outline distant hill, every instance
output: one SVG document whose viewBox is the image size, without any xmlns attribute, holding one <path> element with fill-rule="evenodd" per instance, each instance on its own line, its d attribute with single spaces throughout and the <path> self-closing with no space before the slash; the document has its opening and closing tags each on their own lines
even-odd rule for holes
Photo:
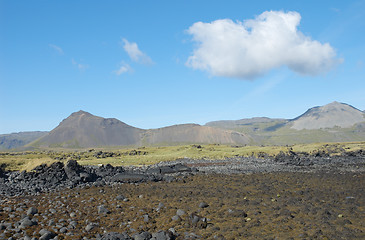
<svg viewBox="0 0 365 240">
<path fill-rule="evenodd" d="M 49 132 L 37 131 L 34 131 L 30 132 L 23 132 L 7 134 L 1 134 L 0 137 L 0 150 L 4 150 L 18 148 L 23 146 L 47 134 Z"/>
<path fill-rule="evenodd" d="M 147 130 L 144 137 L 143 142 L 154 145 L 161 143 L 168 143 L 172 144 L 183 143 L 203 143 L 230 144 L 241 144 L 239 145 L 247 144 L 251 141 L 249 136 L 245 134 L 232 131 L 227 131 L 216 128 L 198 125 L 196 124 L 183 124 L 179 125 L 176 125 L 163 128 Z"/>
<path fill-rule="evenodd" d="M 30 132 L 0 135 L 0 150 L 23 147 L 60 148 L 82 148 L 112 146 L 172 145 L 196 143 L 207 144 L 213 143 L 222 144 L 232 144 L 243 145 L 247 144 L 286 145 L 302 143 L 325 142 L 365 141 L 365 113 L 345 103 L 333 102 L 326 105 L 311 108 L 301 115 L 293 119 L 275 119 L 260 117 L 236 120 L 226 120 L 209 122 L 204 126 L 193 124 L 183 124 L 154 129 L 141 129 L 126 124 L 115 118 L 102 118 L 83 111 L 75 112 L 65 119 L 54 129 L 50 132 Z"/>
<path fill-rule="evenodd" d="M 229 120 L 209 122 L 205 125 L 219 128 L 232 130 L 244 133 L 249 134 L 255 144 L 286 145 L 302 143 L 325 142 L 363 141 L 365 141 L 365 113 L 345 103 L 334 102 L 323 106 L 315 107 L 308 110 L 303 114 L 298 117 L 291 120 L 286 119 L 255 118 L 236 120 Z"/>
<path fill-rule="evenodd" d="M 42 138 L 31 144 L 31 146 L 40 147 L 51 147 L 74 148 L 81 148 L 103 146 L 113 146 L 134 145 L 139 143 L 141 137 L 144 132 L 144 130 L 133 127 L 113 118 L 104 118 L 95 116 L 87 112 L 81 111 L 72 114 L 61 122 L 58 126 Z"/>
<path fill-rule="evenodd" d="M 178 125 L 157 129 L 146 130 L 133 127 L 113 118 L 106 118 L 98 117 L 84 111 L 80 111 L 72 114 L 61 122 L 58 126 L 46 135 L 28 145 L 29 147 L 74 148 L 82 148 L 112 146 L 130 146 L 153 145 L 163 144 L 166 145 L 186 143 L 214 143 L 237 144 L 249 144 L 250 138 L 244 134 L 240 133 L 202 126 L 195 124 L 186 124 Z"/>
<path fill-rule="evenodd" d="M 238 126 L 247 126 L 258 123 L 267 123 L 279 120 L 286 120 L 284 119 L 273 119 L 265 117 L 253 117 L 255 118 L 251 118 L 236 120 L 228 120 L 212 121 L 205 124 L 207 126 L 218 127 L 231 128 L 235 128 Z"/>
<path fill-rule="evenodd" d="M 239 131 L 251 133 L 257 131 L 268 130 L 266 131 L 274 130 L 277 128 L 282 126 L 288 122 L 290 120 L 282 119 L 273 119 L 265 117 L 254 117 L 256 118 L 251 118 L 236 120 L 226 120 L 214 121 L 206 123 L 205 126 L 216 127 L 226 129 L 237 130 Z"/>
<path fill-rule="evenodd" d="M 308 110 L 302 115 L 296 118 L 291 121 L 291 128 L 297 130 L 308 129 L 335 128 L 333 127 L 348 128 L 354 126 L 354 125 L 365 121 L 365 114 L 361 111 L 347 104 L 337 102 L 333 102 L 324 106 L 314 107 Z"/>
</svg>

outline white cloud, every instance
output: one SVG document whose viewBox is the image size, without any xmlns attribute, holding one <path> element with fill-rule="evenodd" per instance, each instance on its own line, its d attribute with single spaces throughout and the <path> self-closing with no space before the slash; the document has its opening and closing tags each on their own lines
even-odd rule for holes
<svg viewBox="0 0 365 240">
<path fill-rule="evenodd" d="M 85 64 L 77 63 L 74 59 L 70 60 L 72 61 L 72 64 L 76 66 L 79 70 L 83 71 L 87 69 L 88 67 L 89 69 L 89 65 Z"/>
<path fill-rule="evenodd" d="M 127 39 L 123 38 L 122 40 L 124 49 L 132 60 L 138 63 L 149 65 L 149 64 L 153 64 L 153 62 L 149 56 L 144 53 L 139 49 L 137 44 L 134 42 L 129 42 Z"/>
<path fill-rule="evenodd" d="M 215 76 L 231 77 L 245 79 L 252 79 L 262 75 L 272 69 L 285 66 L 298 73 L 306 75 L 316 75 L 328 71 L 343 60 L 336 58 L 336 51 L 327 43 L 323 44 L 306 36 L 297 29 L 301 19 L 300 14 L 296 12 L 266 11 L 254 19 L 243 21 L 245 22 L 234 22 L 229 19 L 223 19 L 214 21 L 210 23 L 196 22 L 186 31 L 193 36 L 193 41 L 198 43 L 192 54 L 187 60 L 186 65 L 194 69 L 204 70 Z"/>
<path fill-rule="evenodd" d="M 52 44 L 48 44 L 49 47 L 55 50 L 61 55 L 65 54 L 64 53 L 62 48 L 56 45 Z"/>
<path fill-rule="evenodd" d="M 127 64 L 123 62 L 122 61 L 121 65 L 118 70 L 114 71 L 117 76 L 118 74 L 118 76 L 124 73 L 131 72 L 133 72 L 133 69 Z"/>
</svg>

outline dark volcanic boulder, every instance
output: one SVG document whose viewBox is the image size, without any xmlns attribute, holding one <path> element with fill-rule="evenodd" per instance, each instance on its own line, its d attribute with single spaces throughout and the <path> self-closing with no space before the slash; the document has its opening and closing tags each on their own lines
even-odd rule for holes
<svg viewBox="0 0 365 240">
<path fill-rule="evenodd" d="M 56 162 L 52 164 L 49 167 L 45 164 L 40 165 L 35 168 L 34 168 L 32 172 L 24 172 L 26 171 L 21 172 L 19 176 L 17 178 L 18 180 L 27 181 L 32 181 L 38 180 L 38 182 L 42 182 L 45 185 L 55 185 L 63 181 L 67 178 L 66 174 L 64 170 L 64 164 L 61 162 Z"/>
<path fill-rule="evenodd" d="M 148 170 L 148 173 L 155 174 L 169 174 L 177 172 L 171 167 L 173 166 L 160 166 L 162 167 L 152 168 Z"/>
<path fill-rule="evenodd" d="M 192 169 L 189 167 L 180 163 L 177 163 L 179 164 L 168 166 L 162 166 L 150 168 L 147 171 L 147 173 L 154 174 L 170 174 L 184 172 L 192 172 Z"/>
<path fill-rule="evenodd" d="M 39 165 L 33 169 L 33 171 L 38 172 L 43 172 L 47 169 L 47 165 L 46 164 L 42 164 L 40 165 Z"/>
<path fill-rule="evenodd" d="M 113 167 L 112 165 L 108 164 L 107 165 L 103 165 L 96 169 L 95 173 L 100 177 L 111 177 L 119 173 L 122 173 L 126 171 L 121 166 Z"/>
<path fill-rule="evenodd" d="M 3 178 L 5 175 L 3 170 L 0 166 L 0 178 Z"/>
<path fill-rule="evenodd" d="M 191 168 L 187 166 L 180 163 L 179 164 L 173 165 L 173 169 L 177 172 L 191 172 L 192 170 Z"/>
<path fill-rule="evenodd" d="M 68 179 L 69 179 L 74 182 L 88 182 L 92 181 L 96 179 L 96 175 L 89 170 L 82 166 L 78 164 L 76 160 L 69 160 L 64 168 L 64 169 Z"/>
<path fill-rule="evenodd" d="M 182 164 L 160 166 L 147 169 L 141 168 L 124 168 L 119 166 L 115 167 L 109 164 L 100 166 L 80 166 L 76 160 L 70 160 L 65 164 L 62 162 L 55 162 L 48 166 L 45 164 L 39 165 L 29 172 L 24 171 L 20 172 L 4 172 L 0 170 L 0 179 L 0 194 L 4 194 L 8 196 L 12 196 L 26 194 L 36 194 L 40 192 L 47 192 L 67 188 L 73 188 L 79 186 L 83 187 L 88 186 L 102 186 L 106 184 L 121 182 L 122 183 L 136 183 L 154 181 L 163 181 L 172 182 L 177 178 L 173 174 L 193 171 L 193 169 Z"/>
<path fill-rule="evenodd" d="M 150 178 L 146 175 L 142 174 L 124 173 L 119 173 L 115 175 L 111 178 L 112 183 L 113 182 L 123 182 L 134 183 L 147 181 Z"/>
<path fill-rule="evenodd" d="M 65 167 L 66 168 L 64 168 L 68 178 L 71 179 L 77 178 L 81 172 L 85 172 L 82 166 L 78 164 L 76 160 L 71 160 L 69 161 L 68 161 Z"/>
</svg>

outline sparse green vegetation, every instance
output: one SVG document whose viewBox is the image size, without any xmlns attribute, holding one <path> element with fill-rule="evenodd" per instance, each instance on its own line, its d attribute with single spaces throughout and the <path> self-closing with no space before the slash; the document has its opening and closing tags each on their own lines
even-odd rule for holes
<svg viewBox="0 0 365 240">
<path fill-rule="evenodd" d="M 176 146 L 154 147 L 147 147 L 124 149 L 109 148 L 82 150 L 62 150 L 58 149 L 29 151 L 25 152 L 4 152 L 0 153 L 0 164 L 9 170 L 31 170 L 36 166 L 43 163 L 49 164 L 55 161 L 66 161 L 72 159 L 76 160 L 83 165 L 111 164 L 115 166 L 142 165 L 148 165 L 164 161 L 171 161 L 182 158 L 201 159 L 205 158 L 210 159 L 222 159 L 230 157 L 245 156 L 250 156 L 261 157 L 266 155 L 273 156 L 281 152 L 289 152 L 287 151 L 314 153 L 316 151 L 328 152 L 333 155 L 345 152 L 356 151 L 361 149 L 365 149 L 365 142 L 350 142 L 346 143 L 322 143 L 302 144 L 287 146 L 232 146 L 211 144 L 209 145 L 190 145 Z"/>
<path fill-rule="evenodd" d="M 315 129 L 307 130 L 309 129 L 300 130 L 292 129 L 289 125 L 285 125 L 287 121 L 283 120 L 273 120 L 269 122 L 255 122 L 242 124 L 236 123 L 226 124 L 228 123 L 216 124 L 212 126 L 216 127 L 231 130 L 247 134 L 251 136 L 256 144 L 273 145 L 303 144 L 318 142 L 336 142 L 359 141 L 365 141 L 365 133 L 362 128 L 357 125 L 349 128 L 342 128 L 338 127 L 321 129 Z"/>
</svg>

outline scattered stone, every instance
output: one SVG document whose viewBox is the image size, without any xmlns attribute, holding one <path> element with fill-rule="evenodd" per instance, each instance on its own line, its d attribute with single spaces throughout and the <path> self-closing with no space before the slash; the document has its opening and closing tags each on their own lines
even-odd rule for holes
<svg viewBox="0 0 365 240">
<path fill-rule="evenodd" d="M 143 215 L 144 222 L 148 223 L 149 221 L 149 215 L 147 214 L 145 215 Z"/>
<path fill-rule="evenodd" d="M 136 234 L 133 236 L 134 240 L 149 240 L 153 237 L 152 236 L 149 232 L 141 232 L 143 233 Z"/>
<path fill-rule="evenodd" d="M 181 209 L 178 209 L 176 213 L 177 216 L 182 216 L 186 214 L 187 213 L 183 210 Z"/>
<path fill-rule="evenodd" d="M 4 206 L 3 211 L 8 212 L 12 212 L 12 208 L 10 207 L 5 207 Z"/>
<path fill-rule="evenodd" d="M 55 222 L 53 219 L 49 220 L 48 225 L 48 226 L 52 226 L 55 225 Z"/>
<path fill-rule="evenodd" d="M 89 223 L 85 228 L 85 229 L 87 232 L 91 231 L 97 227 L 97 224 L 93 223 Z"/>
<path fill-rule="evenodd" d="M 108 232 L 110 233 L 106 233 L 102 235 L 104 236 L 97 237 L 96 240 L 129 240 L 133 239 L 129 237 L 128 234 L 124 233 Z"/>
<path fill-rule="evenodd" d="M 97 207 L 98 213 L 99 214 L 110 214 L 111 213 L 108 209 L 103 206 L 105 205 L 101 205 Z"/>
<path fill-rule="evenodd" d="M 199 208 L 206 208 L 210 206 L 206 203 L 206 202 L 202 202 L 199 204 Z"/>
<path fill-rule="evenodd" d="M 120 182 L 135 183 L 144 182 L 148 180 L 148 176 L 147 176 L 143 174 L 133 174 L 119 173 L 115 175 L 111 178 L 112 183 L 113 182 Z"/>
<path fill-rule="evenodd" d="M 30 207 L 27 211 L 27 215 L 33 215 L 38 213 L 38 209 L 33 207 Z"/>
<path fill-rule="evenodd" d="M 126 198 L 122 195 L 118 195 L 116 198 L 117 200 L 122 201 Z"/>
<path fill-rule="evenodd" d="M 166 232 L 162 230 L 155 233 L 152 233 L 152 237 L 151 240 L 167 240 L 174 239 L 174 235 L 173 234 L 171 231 L 167 232 Z"/>
<path fill-rule="evenodd" d="M 161 201 L 156 209 L 157 212 L 161 211 L 161 208 L 162 210 L 165 206 Z"/>
<path fill-rule="evenodd" d="M 228 212 L 230 216 L 235 217 L 243 217 L 243 218 L 247 217 L 247 213 L 242 210 L 236 209 L 235 210 L 229 209 Z"/>
<path fill-rule="evenodd" d="M 302 232 L 301 238 L 309 239 L 326 237 L 333 239 L 340 235 L 347 239 L 362 239 L 364 229 L 358 219 L 363 216 L 362 205 L 364 195 L 361 187 L 350 182 L 363 182 L 363 173 L 354 172 L 344 177 L 345 172 L 341 171 L 328 181 L 325 176 L 333 176 L 332 172 L 324 172 L 308 175 L 318 179 L 314 188 L 309 176 L 302 173 L 295 175 L 283 174 L 281 178 L 275 178 L 277 174 L 265 173 L 258 175 L 252 174 L 252 178 L 246 174 L 235 176 L 233 181 L 225 182 L 228 177 L 214 176 L 205 173 L 192 178 L 180 173 L 170 173 L 178 185 L 148 184 L 113 182 L 109 180 L 116 174 L 141 174 L 147 176 L 148 181 L 162 179 L 158 172 L 152 177 L 146 174 L 148 167 L 134 167 L 119 169 L 107 165 L 100 169 L 96 167 L 70 167 L 70 172 L 77 172 L 79 179 L 75 181 L 68 178 L 66 173 L 62 173 L 61 164 L 53 167 L 41 166 L 32 172 L 5 173 L 4 182 L 0 182 L 0 191 L 12 184 L 25 184 L 23 188 L 30 187 L 37 190 L 26 192 L 27 196 L 10 198 L 0 195 L 0 239 L 31 239 L 27 234 L 33 238 L 52 239 L 149 239 L 156 240 L 177 239 L 224 239 L 224 236 L 234 239 L 250 239 L 271 238 L 268 229 L 275 227 L 284 233 L 288 232 L 294 238 Z M 336 179 L 342 179 L 348 185 L 341 186 L 341 190 L 331 186 L 335 194 L 326 196 L 319 192 L 320 183 L 336 182 Z M 52 178 L 56 168 L 60 171 L 59 175 L 54 175 L 60 188 L 52 188 Z M 107 233 L 107 229 L 114 229 L 119 226 L 127 233 Z M 127 193 L 133 203 L 122 203 L 126 198 L 118 192 Z M 91 176 L 98 176 L 98 180 L 91 178 L 93 182 L 85 182 L 86 173 Z M 49 190 L 55 191 L 48 196 L 39 193 Z M 171 219 L 174 223 L 169 222 L 171 211 L 177 210 L 175 215 Z M 159 229 L 166 229 L 175 225 L 178 233 L 173 229 L 165 231 Z M 161 220 L 168 223 L 161 228 L 158 227 Z M 26 181 L 32 182 L 32 176 L 36 180 L 33 187 Z M 203 199 L 207 202 L 196 203 L 195 199 Z M 273 180 L 268 182 L 261 182 L 262 178 Z M 279 201 L 271 202 L 273 195 Z M 219 186 L 216 193 L 209 192 Z M 37 206 L 35 213 L 30 206 Z M 214 206 L 209 206 L 208 202 L 215 202 Z M 202 160 L 202 164 L 206 164 L 209 160 Z M 112 210 L 112 214 L 108 215 L 108 208 Z M 100 226 L 89 221 L 100 222 Z M 15 189 L 14 196 L 20 196 Z M 224 199 L 231 192 L 230 199 Z M 261 231 L 250 232 L 252 228 Z M 144 197 L 137 199 L 142 192 Z M 147 190 L 149 191 L 140 191 L 139 187 Z M 154 191 L 159 192 L 157 199 Z M 167 208 L 163 203 L 158 201 L 167 202 Z M 205 218 L 206 213 L 212 220 Z M 62 192 L 62 188 L 71 188 Z M 192 187 L 193 182 L 199 184 Z M 124 190 L 131 187 L 132 191 Z M 290 186 L 296 186 L 294 191 Z M 249 200 L 243 198 L 249 195 Z M 202 234 L 202 236 L 197 235 L 192 232 Z M 311 223 L 306 222 L 310 217 Z M 226 220 L 231 222 L 222 224 Z M 226 183 L 223 186 L 219 181 Z M 233 208 L 227 211 L 228 206 Z M 343 169 L 347 166 L 344 162 Z M 211 180 L 204 183 L 205 179 Z M 244 210 L 249 212 L 249 217 Z M 298 230 L 300 223 L 302 228 Z M 96 214 L 96 209 L 100 215 Z"/>
<path fill-rule="evenodd" d="M 24 229 L 30 227 L 34 225 L 37 225 L 37 222 L 32 221 L 27 217 L 25 218 L 20 221 L 20 225 L 19 228 Z"/>
<path fill-rule="evenodd" d="M 174 215 L 171 219 L 174 221 L 180 221 L 181 220 L 180 216 L 176 215 Z"/>
<path fill-rule="evenodd" d="M 54 239 L 54 237 L 58 236 L 54 233 L 52 232 L 48 232 L 44 234 L 38 239 L 41 240 L 47 240 Z"/>
</svg>

